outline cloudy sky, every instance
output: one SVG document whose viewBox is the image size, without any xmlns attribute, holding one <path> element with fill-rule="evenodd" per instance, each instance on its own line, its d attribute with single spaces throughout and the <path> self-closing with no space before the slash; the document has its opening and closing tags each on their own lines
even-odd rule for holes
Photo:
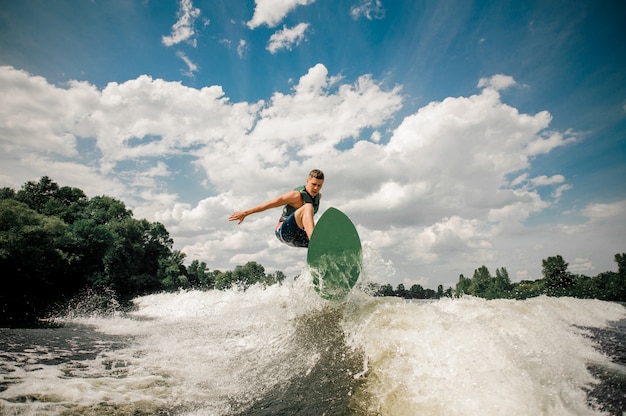
<svg viewBox="0 0 626 416">
<path fill-rule="evenodd" d="M 519 1 L 403 0 L 24 0 L 0 2 L 0 186 L 17 188 L 46 174 L 59 184 L 82 188 L 90 197 L 104 194 L 123 200 L 137 217 L 162 222 L 189 260 L 204 260 L 211 269 L 231 269 L 250 260 L 293 277 L 305 264 L 306 251 L 281 245 L 272 234 L 280 209 L 249 217 L 240 225 L 226 221 L 231 211 L 247 209 L 304 183 L 308 170 L 320 167 L 326 174 L 321 211 L 336 206 L 353 219 L 364 242 L 369 278 L 382 283 L 454 286 L 460 274 L 470 277 L 478 266 L 506 267 L 513 281 L 541 278 L 541 260 L 560 253 L 569 264 L 570 271 L 592 276 L 616 268 L 613 255 L 626 251 L 626 11 L 623 1 L 551 0 Z"/>
</svg>

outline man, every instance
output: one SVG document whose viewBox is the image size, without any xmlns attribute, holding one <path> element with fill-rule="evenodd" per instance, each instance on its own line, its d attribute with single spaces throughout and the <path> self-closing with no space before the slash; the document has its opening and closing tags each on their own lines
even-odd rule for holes
<svg viewBox="0 0 626 416">
<path fill-rule="evenodd" d="M 309 173 L 305 184 L 274 199 L 242 212 L 235 212 L 229 217 L 229 221 L 238 221 L 239 225 L 248 215 L 264 211 L 268 209 L 284 206 L 282 214 L 275 230 L 276 237 L 283 243 L 296 247 L 307 247 L 315 226 L 314 215 L 318 211 L 321 195 L 320 191 L 324 181 L 324 174 L 321 170 L 315 169 Z"/>
</svg>

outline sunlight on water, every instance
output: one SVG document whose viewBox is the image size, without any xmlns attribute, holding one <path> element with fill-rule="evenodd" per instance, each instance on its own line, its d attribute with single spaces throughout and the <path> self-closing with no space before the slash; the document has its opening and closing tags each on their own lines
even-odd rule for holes
<svg viewBox="0 0 626 416">
<path fill-rule="evenodd" d="M 426 303 L 382 302 L 359 323 L 347 324 L 351 343 L 364 350 L 368 360 L 369 372 L 365 395 L 369 397 L 369 409 L 387 415 L 409 414 L 432 415 L 481 415 L 595 414 L 587 405 L 585 392 L 580 388 L 593 382 L 585 364 L 607 362 L 606 358 L 596 350 L 592 341 L 584 336 L 585 331 L 574 326 L 604 326 L 608 320 L 615 320 L 624 316 L 624 309 L 618 305 L 601 302 L 541 297 L 527 301 L 487 301 L 480 299 L 444 300 Z"/>
<path fill-rule="evenodd" d="M 199 415 L 325 414 L 384 415 L 525 415 L 600 414 L 589 407 L 584 387 L 594 383 L 587 364 L 611 365 L 609 359 L 600 353 L 583 327 L 602 327 L 626 316 L 626 309 L 616 304 L 598 301 L 540 297 L 526 301 L 486 300 L 471 298 L 425 302 L 406 302 L 393 298 L 373 298 L 356 289 L 344 304 L 324 301 L 312 290 L 310 276 L 304 274 L 298 280 L 267 288 L 253 287 L 245 291 L 194 291 L 146 296 L 136 299 L 137 309 L 131 313 L 102 316 L 83 316 L 75 310 L 60 320 L 66 327 L 58 329 L 42 329 L 42 337 L 56 334 L 59 344 L 34 340 L 43 345 L 18 350 L 27 341 L 14 339 L 15 350 L 6 350 L 0 357 L 4 390 L 0 390 L 0 413 L 10 415 L 72 414 Z"/>
</svg>

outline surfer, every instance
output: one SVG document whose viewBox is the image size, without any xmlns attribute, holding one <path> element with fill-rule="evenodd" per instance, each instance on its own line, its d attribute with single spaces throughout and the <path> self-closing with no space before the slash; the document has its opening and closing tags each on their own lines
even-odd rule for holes
<svg viewBox="0 0 626 416">
<path fill-rule="evenodd" d="M 238 221 L 239 225 L 248 215 L 264 211 L 268 209 L 284 206 L 281 216 L 275 230 L 276 237 L 283 243 L 296 247 L 307 247 L 315 226 L 314 215 L 318 211 L 321 195 L 320 191 L 324 182 L 324 173 L 318 169 L 314 169 L 309 174 L 304 185 L 257 206 L 241 212 L 233 212 L 228 221 Z"/>
</svg>

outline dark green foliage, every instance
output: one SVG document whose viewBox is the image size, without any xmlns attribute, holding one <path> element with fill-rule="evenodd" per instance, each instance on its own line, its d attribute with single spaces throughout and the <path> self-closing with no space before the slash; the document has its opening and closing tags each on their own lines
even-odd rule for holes
<svg viewBox="0 0 626 416">
<path fill-rule="evenodd" d="M 120 201 L 107 196 L 98 196 L 88 199 L 82 190 L 65 186 L 60 187 L 45 175 L 38 182 L 28 181 L 18 192 L 6 187 L 0 190 L 0 269 L 3 289 L 0 293 L 0 320 L 7 322 L 34 320 L 43 315 L 48 307 L 85 291 L 112 291 L 123 301 L 142 294 L 192 288 L 214 289 L 217 281 L 225 288 L 235 284 L 245 287 L 258 282 L 271 284 L 282 281 L 285 277 L 280 271 L 266 276 L 263 267 L 253 262 L 238 267 L 232 272 L 208 271 L 207 265 L 194 260 L 187 269 L 184 265 L 185 253 L 172 249 L 173 241 L 162 223 L 134 219 L 132 212 Z"/>
<path fill-rule="evenodd" d="M 593 278 L 582 275 L 574 275 L 568 271 L 568 263 L 559 255 L 542 260 L 543 278 L 532 281 L 526 280 L 511 284 L 506 268 L 496 269 L 496 277 L 491 277 L 487 268 L 483 266 L 476 270 L 472 279 L 468 279 L 461 275 L 456 286 L 455 296 L 459 297 L 465 294 L 489 299 L 502 298 L 524 299 L 541 295 L 556 296 L 568 296 L 582 298 L 594 298 L 611 301 L 626 301 L 626 254 L 615 254 L 615 260 L 618 265 L 618 272 L 604 272 Z"/>
<path fill-rule="evenodd" d="M 542 261 L 542 271 L 546 284 L 547 294 L 554 296 L 563 295 L 574 282 L 573 276 L 567 270 L 568 265 L 560 255 L 546 259 Z"/>
<path fill-rule="evenodd" d="M 406 289 L 404 284 L 400 283 L 395 291 L 390 284 L 380 285 L 373 283 L 368 283 L 368 285 L 365 289 L 368 293 L 372 293 L 376 296 L 398 297 L 406 299 L 439 299 L 445 297 L 453 297 L 452 291 L 451 287 L 444 291 L 443 286 L 439 286 L 437 291 L 430 289 L 426 289 L 417 284 L 412 285 L 410 289 Z"/>
<path fill-rule="evenodd" d="M 430 289 L 425 289 L 420 285 L 413 285 L 408 291 L 403 284 L 399 284 L 396 291 L 391 285 L 377 285 L 370 282 L 368 290 L 378 296 L 393 296 L 408 299 L 438 299 L 446 297 L 460 297 L 464 295 L 469 295 L 489 299 L 505 298 L 512 299 L 525 299 L 542 295 L 557 296 L 566 296 L 582 298 L 594 298 L 610 301 L 626 301 L 626 253 L 615 254 L 615 260 L 618 265 L 618 272 L 604 272 L 593 278 L 581 275 L 573 275 L 567 269 L 568 265 L 560 254 L 542 261 L 544 277 L 533 281 L 525 280 L 512 284 L 506 268 L 497 268 L 494 277 L 484 265 L 475 270 L 472 278 L 467 278 L 461 274 L 454 290 L 450 288 L 444 290 L 440 284 L 436 292 Z"/>
<path fill-rule="evenodd" d="M 220 272 L 215 276 L 214 285 L 215 289 L 225 290 L 234 287 L 245 289 L 253 285 L 260 283 L 266 285 L 270 285 L 284 281 L 285 275 L 279 270 L 275 275 L 271 274 L 266 275 L 265 270 L 263 266 L 253 261 L 251 261 L 242 266 L 238 266 L 232 271 Z"/>
<path fill-rule="evenodd" d="M 215 275 L 208 272 L 208 268 L 205 262 L 200 262 L 197 260 L 193 260 L 191 264 L 187 268 L 187 274 L 191 287 L 200 287 L 208 289 L 213 289 L 215 285 Z"/>
<path fill-rule="evenodd" d="M 67 262 L 66 253 L 57 249 L 67 241 L 67 225 L 57 218 L 44 216 L 31 209 L 25 204 L 15 200 L 5 199 L 0 201 L 0 270 L 2 270 L 2 289 L 0 293 L 0 305 L 3 317 L 11 317 L 14 310 L 19 309 L 19 314 L 25 318 L 33 318 L 39 311 L 38 306 L 45 302 L 50 295 L 57 296 L 63 292 L 67 285 L 64 272 L 58 268 Z"/>
<path fill-rule="evenodd" d="M 44 175 L 38 182 L 29 181 L 17 192 L 10 188 L 0 188 L 0 264 L 2 289 L 0 293 L 0 322 L 34 321 L 43 315 L 49 306 L 86 291 L 112 291 L 124 302 L 138 295 L 191 288 L 212 289 L 246 288 L 255 284 L 271 285 L 282 282 L 286 276 L 280 271 L 267 275 L 263 266 L 252 261 L 231 271 L 209 270 L 206 263 L 195 260 L 187 267 L 183 264 L 186 254 L 173 249 L 173 241 L 163 224 L 135 219 L 123 202 L 107 196 L 98 196 L 88 199 L 80 189 L 60 186 Z M 476 269 L 471 279 L 460 276 L 454 292 L 457 297 L 466 294 L 490 299 L 499 298 L 524 299 L 542 294 L 602 299 L 612 301 L 626 301 L 626 253 L 614 255 L 619 271 L 601 273 L 593 278 L 569 273 L 568 265 L 561 256 L 550 257 L 542 262 L 544 278 L 533 281 L 511 282 L 506 268 L 497 269 L 494 277 L 484 265 Z M 401 283 L 395 291 L 392 286 L 369 283 L 368 292 L 381 296 L 395 296 L 408 299 L 435 299 L 453 296 L 452 287 L 444 290 L 441 284 L 435 291 L 416 284 L 407 289 Z"/>
</svg>

